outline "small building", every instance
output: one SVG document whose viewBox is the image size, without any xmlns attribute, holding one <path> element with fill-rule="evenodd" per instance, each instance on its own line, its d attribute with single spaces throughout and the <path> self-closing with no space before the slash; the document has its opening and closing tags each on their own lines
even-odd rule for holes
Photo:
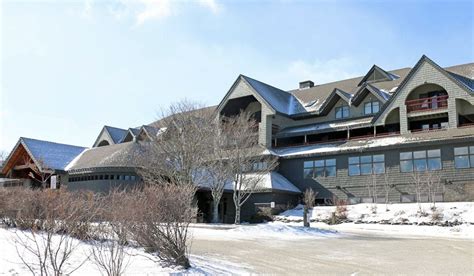
<svg viewBox="0 0 474 276">
<path fill-rule="evenodd" d="M 21 137 L 5 161 L 2 170 L 2 174 L 9 178 L 0 182 L 2 186 L 15 186 L 19 185 L 35 187 L 54 188 L 60 188 L 62 184 L 68 180 L 68 175 L 65 167 L 76 157 L 87 148 L 34 139 Z"/>
</svg>

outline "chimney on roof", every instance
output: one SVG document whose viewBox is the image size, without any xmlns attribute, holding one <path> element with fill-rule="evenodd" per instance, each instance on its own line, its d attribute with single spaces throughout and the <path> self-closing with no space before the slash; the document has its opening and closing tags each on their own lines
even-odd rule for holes
<svg viewBox="0 0 474 276">
<path fill-rule="evenodd" d="M 305 80 L 307 81 L 303 81 L 299 83 L 299 89 L 306 89 L 314 87 L 314 82 L 310 80 Z"/>
</svg>

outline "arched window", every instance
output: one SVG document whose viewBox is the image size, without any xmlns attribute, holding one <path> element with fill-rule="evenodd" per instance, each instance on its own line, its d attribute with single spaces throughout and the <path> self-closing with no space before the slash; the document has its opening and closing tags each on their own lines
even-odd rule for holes
<svg viewBox="0 0 474 276">
<path fill-rule="evenodd" d="M 106 140 L 102 140 L 98 145 L 98 147 L 105 146 L 106 146 L 110 145 L 108 141 Z"/>
</svg>

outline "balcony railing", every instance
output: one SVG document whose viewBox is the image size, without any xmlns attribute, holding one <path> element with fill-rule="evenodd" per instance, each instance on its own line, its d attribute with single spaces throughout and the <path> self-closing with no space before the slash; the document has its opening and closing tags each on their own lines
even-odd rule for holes
<svg viewBox="0 0 474 276">
<path fill-rule="evenodd" d="M 448 95 L 445 95 L 441 96 L 437 96 L 412 100 L 408 100 L 406 101 L 407 111 L 408 113 L 413 112 L 419 112 L 435 110 L 442 109 L 446 109 L 448 105 Z"/>
</svg>

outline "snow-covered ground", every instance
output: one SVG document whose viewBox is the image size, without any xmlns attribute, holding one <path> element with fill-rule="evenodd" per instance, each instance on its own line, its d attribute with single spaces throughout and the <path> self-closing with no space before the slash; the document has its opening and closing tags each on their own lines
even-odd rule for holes
<svg viewBox="0 0 474 276">
<path fill-rule="evenodd" d="M 384 204 L 363 204 L 347 205 L 347 219 L 354 222 L 377 223 L 400 224 L 410 224 L 441 223 L 445 222 L 456 223 L 474 223 L 474 203 L 470 202 L 450 202 L 448 203 L 436 203 L 436 209 L 433 211 L 431 203 L 416 203 Z M 337 207 L 331 206 L 316 206 L 310 210 L 310 217 L 312 221 L 323 221 L 329 219 Z M 303 217 L 303 206 L 299 205 L 293 209 L 286 211 L 275 217 L 280 221 L 302 221 Z M 432 215 L 435 211 L 443 216 L 435 220 Z"/>
<path fill-rule="evenodd" d="M 143 250 L 135 248 L 128 248 L 126 258 L 128 265 L 125 271 L 125 275 L 167 275 L 171 274 L 186 275 L 236 275 L 249 274 L 250 272 L 239 264 L 205 256 L 190 255 L 192 268 L 185 270 L 179 267 L 168 267 L 164 265 L 155 256 L 145 253 Z M 20 246 L 15 246 L 15 240 L 19 237 L 23 238 L 32 236 L 19 230 L 0 228 L 0 275 L 27 275 L 32 274 L 22 262 L 17 252 L 17 247 L 22 257 L 28 262 L 35 263 L 34 256 L 30 254 Z M 90 257 L 90 244 L 77 240 L 75 241 L 78 245 L 66 267 L 74 268 L 83 262 L 85 263 L 71 275 L 102 275 Z"/>
<path fill-rule="evenodd" d="M 306 239 L 308 238 L 315 239 L 337 237 L 340 235 L 337 231 L 329 229 L 310 228 L 306 228 L 301 225 L 296 224 L 292 225 L 283 223 L 265 223 L 261 224 L 244 224 L 236 226 L 210 225 L 193 225 L 191 233 L 197 238 L 202 239 L 222 240 L 263 239 L 279 239 L 283 240 L 302 239 Z"/>
<path fill-rule="evenodd" d="M 324 222 L 330 218 L 336 207 L 332 206 L 317 206 L 310 210 L 310 218 L 314 223 L 311 225 L 321 229 L 336 230 L 342 232 L 359 232 L 364 231 L 376 234 L 382 232 L 386 233 L 404 235 L 408 237 L 413 236 L 428 236 L 458 238 L 474 238 L 474 203 L 470 202 L 457 202 L 453 203 L 436 203 L 436 209 L 432 209 L 432 204 L 428 203 L 423 203 L 419 204 L 415 203 L 391 204 L 359 204 L 347 206 L 347 222 L 341 224 L 329 226 Z M 276 221 L 285 223 L 288 225 L 301 225 L 303 220 L 303 206 L 299 205 L 296 208 L 286 211 L 275 217 Z"/>
</svg>

